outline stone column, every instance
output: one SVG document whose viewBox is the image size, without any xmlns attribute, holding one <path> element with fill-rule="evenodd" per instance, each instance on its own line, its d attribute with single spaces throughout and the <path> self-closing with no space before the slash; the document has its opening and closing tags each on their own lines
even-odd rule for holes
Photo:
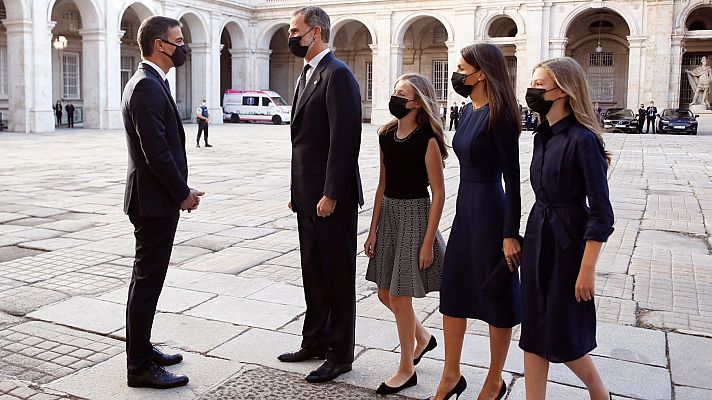
<svg viewBox="0 0 712 400">
<path fill-rule="evenodd" d="M 8 95 L 10 112 L 3 117 L 8 118 L 8 130 L 16 132 L 33 132 L 30 111 L 32 107 L 33 62 L 32 55 L 32 20 L 18 20 L 10 21 L 4 20 L 3 24 L 7 30 L 7 69 L 8 83 Z"/>
<path fill-rule="evenodd" d="M 33 23 L 32 29 L 33 33 L 31 45 L 23 49 L 30 54 L 23 57 L 30 62 L 23 66 L 24 71 L 28 74 L 26 82 L 28 88 L 26 105 L 29 109 L 28 119 L 30 132 L 53 132 L 55 119 L 52 107 L 53 103 L 52 82 L 52 53 L 51 48 L 52 32 L 55 22 L 43 23 Z M 33 21 L 45 21 L 36 17 Z M 36 14 L 45 15 L 37 10 Z"/>
<path fill-rule="evenodd" d="M 82 37 L 82 46 L 80 80 L 81 97 L 83 101 L 83 124 L 85 128 L 90 128 L 99 129 L 104 127 L 104 118 L 103 111 L 107 108 L 106 104 L 108 93 L 107 89 L 106 40 L 106 30 L 95 29 L 93 30 L 80 30 L 79 32 Z M 115 75 L 114 80 L 119 79 Z"/>
<path fill-rule="evenodd" d="M 395 79 L 399 76 L 402 69 L 402 63 L 401 63 L 403 48 L 401 44 L 395 45 L 391 45 L 391 12 L 386 12 L 377 14 L 375 31 L 377 36 L 377 45 L 370 45 L 373 53 L 373 66 L 372 74 L 373 86 L 371 120 L 373 124 L 382 124 L 388 121 L 392 118 L 388 109 L 388 104 Z"/>
<path fill-rule="evenodd" d="M 680 93 L 682 73 L 681 74 L 682 59 L 684 51 L 685 38 L 685 34 L 676 34 L 672 36 L 672 40 L 670 54 L 671 59 L 670 60 L 671 72 L 668 89 L 669 97 L 668 99 L 669 103 L 669 107 L 676 108 L 679 106 L 680 98 Z"/>
<path fill-rule="evenodd" d="M 457 65 L 459 61 L 460 55 L 460 51 L 461 47 L 453 40 L 449 40 L 444 43 L 448 49 L 448 71 L 449 73 L 447 87 L 448 87 L 447 94 L 447 98 L 445 104 L 448 109 L 452 101 L 457 101 L 458 105 L 462 100 L 462 96 L 458 95 L 453 89 L 451 84 L 449 82 L 450 75 L 457 70 Z"/>
<path fill-rule="evenodd" d="M 102 115 L 103 124 L 102 128 L 107 129 L 119 129 L 123 128 L 123 121 L 121 111 L 121 100 L 123 89 L 121 85 L 121 39 L 125 32 L 120 30 L 116 33 L 109 32 L 107 36 L 107 61 L 106 68 L 102 73 L 102 78 L 106 82 L 104 90 L 103 99 Z"/>
<path fill-rule="evenodd" d="M 530 85 L 532 74 L 532 70 L 526 61 L 527 47 L 527 43 L 526 38 L 521 38 L 514 41 L 515 49 L 515 56 L 517 60 L 517 73 L 516 80 L 515 95 L 521 105 L 526 106 L 525 96 L 526 90 Z"/>
<path fill-rule="evenodd" d="M 210 119 L 210 124 L 223 124 L 223 110 L 220 104 L 222 95 L 221 90 L 221 36 L 222 32 L 220 28 L 221 24 L 222 14 L 215 12 L 210 12 L 212 32 L 210 35 L 210 43 L 209 47 L 210 51 L 210 68 L 207 69 L 209 77 L 207 84 L 208 89 L 205 95 L 209 109 Z"/>
<path fill-rule="evenodd" d="M 568 38 L 553 38 L 549 40 L 549 58 L 553 58 L 564 57 L 566 56 L 566 49 L 568 42 Z"/>
<path fill-rule="evenodd" d="M 269 75 L 270 69 L 270 57 L 272 50 L 270 49 L 258 49 L 253 52 L 253 68 L 251 68 L 251 78 L 248 82 L 248 90 L 266 90 L 270 88 L 269 85 L 270 79 Z M 287 96 L 289 94 L 279 93 L 283 96 Z"/>
<path fill-rule="evenodd" d="M 628 36 L 629 48 L 628 75 L 627 85 L 628 89 L 626 100 L 626 107 L 631 109 L 636 110 L 641 101 L 645 102 L 642 97 L 644 88 L 643 84 L 644 82 L 646 68 L 642 59 L 643 49 L 645 46 L 646 36 Z"/>
<path fill-rule="evenodd" d="M 231 57 L 231 64 L 232 68 L 231 73 L 231 88 L 236 89 L 243 89 L 248 86 L 249 72 L 250 72 L 251 50 L 244 48 L 240 48 L 236 49 L 234 48 L 229 50 Z"/>
<path fill-rule="evenodd" d="M 191 44 L 191 81 L 192 87 L 191 94 L 192 98 L 186 99 L 189 101 L 188 108 L 191 112 L 191 120 L 194 119 L 195 110 L 200 104 L 202 99 L 208 99 L 211 86 L 211 56 L 212 46 L 207 43 Z"/>
</svg>

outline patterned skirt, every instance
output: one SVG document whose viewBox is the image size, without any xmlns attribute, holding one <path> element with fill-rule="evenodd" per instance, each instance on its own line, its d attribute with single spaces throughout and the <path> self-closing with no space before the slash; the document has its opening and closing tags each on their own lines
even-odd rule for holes
<svg viewBox="0 0 712 400">
<path fill-rule="evenodd" d="M 430 206 L 430 198 L 410 199 L 395 199 L 384 196 L 378 225 L 377 238 L 374 258 L 370 259 L 365 279 L 376 283 L 379 289 L 388 289 L 391 295 L 396 296 L 423 297 L 430 291 L 439 291 L 441 280 L 445 246 L 444 241 L 439 231 L 437 231 L 434 244 L 434 255 L 433 264 L 424 270 L 419 269 L 419 251 L 426 233 Z"/>
</svg>

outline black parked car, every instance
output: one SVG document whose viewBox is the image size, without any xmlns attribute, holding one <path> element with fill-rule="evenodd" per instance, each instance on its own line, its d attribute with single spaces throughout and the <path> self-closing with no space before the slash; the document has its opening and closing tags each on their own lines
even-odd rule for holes
<svg viewBox="0 0 712 400">
<path fill-rule="evenodd" d="M 691 111 L 687 110 L 671 109 L 664 109 L 660 115 L 660 119 L 658 123 L 658 133 L 681 133 L 693 135 L 697 135 L 698 123 L 696 119 L 697 115 L 693 115 Z"/>
<path fill-rule="evenodd" d="M 606 110 L 603 116 L 604 130 L 612 132 L 617 132 L 638 133 L 636 114 L 631 109 L 613 108 Z"/>
</svg>

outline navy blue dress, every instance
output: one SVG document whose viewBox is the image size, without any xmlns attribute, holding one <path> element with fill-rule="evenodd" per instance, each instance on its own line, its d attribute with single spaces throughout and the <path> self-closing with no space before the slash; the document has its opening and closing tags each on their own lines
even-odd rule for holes
<svg viewBox="0 0 712 400">
<path fill-rule="evenodd" d="M 502 245 L 503 237 L 516 237 L 519 233 L 519 225 L 521 214 L 518 132 L 516 123 L 507 117 L 500 117 L 490 131 L 488 127 L 490 113 L 487 105 L 475 111 L 470 103 L 465 108 L 453 140 L 453 148 L 460 162 L 460 179 L 455 216 L 445 254 L 440 297 L 440 310 L 442 314 L 454 317 L 479 319 L 497 327 L 508 328 L 517 325 L 520 320 L 520 295 L 518 274 L 512 274 L 503 291 L 496 297 L 490 297 L 479 288 L 503 256 Z M 506 193 L 501 185 L 503 174 Z"/>
<path fill-rule="evenodd" d="M 546 121 L 536 129 L 530 175 L 536 201 L 528 218 L 523 249 L 521 270 L 522 288 L 522 325 L 519 345 L 522 349 L 556 363 L 573 361 L 587 354 L 596 347 L 596 318 L 594 301 L 575 302 L 575 286 L 587 239 L 604 243 L 613 231 L 614 216 L 610 201 L 606 174 L 607 168 L 603 147 L 594 133 L 578 123 L 574 116 L 570 115 L 550 127 Z"/>
</svg>

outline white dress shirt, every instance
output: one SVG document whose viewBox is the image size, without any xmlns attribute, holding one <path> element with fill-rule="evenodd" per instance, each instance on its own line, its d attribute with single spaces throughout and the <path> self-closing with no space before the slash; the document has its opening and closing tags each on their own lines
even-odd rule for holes
<svg viewBox="0 0 712 400">
<path fill-rule="evenodd" d="M 304 65 L 308 64 L 312 67 L 307 71 L 306 81 L 308 82 L 319 63 L 324 57 L 326 54 L 330 52 L 330 50 L 327 46 L 327 48 L 321 52 L 311 59 L 308 63 L 306 61 Z"/>
</svg>

